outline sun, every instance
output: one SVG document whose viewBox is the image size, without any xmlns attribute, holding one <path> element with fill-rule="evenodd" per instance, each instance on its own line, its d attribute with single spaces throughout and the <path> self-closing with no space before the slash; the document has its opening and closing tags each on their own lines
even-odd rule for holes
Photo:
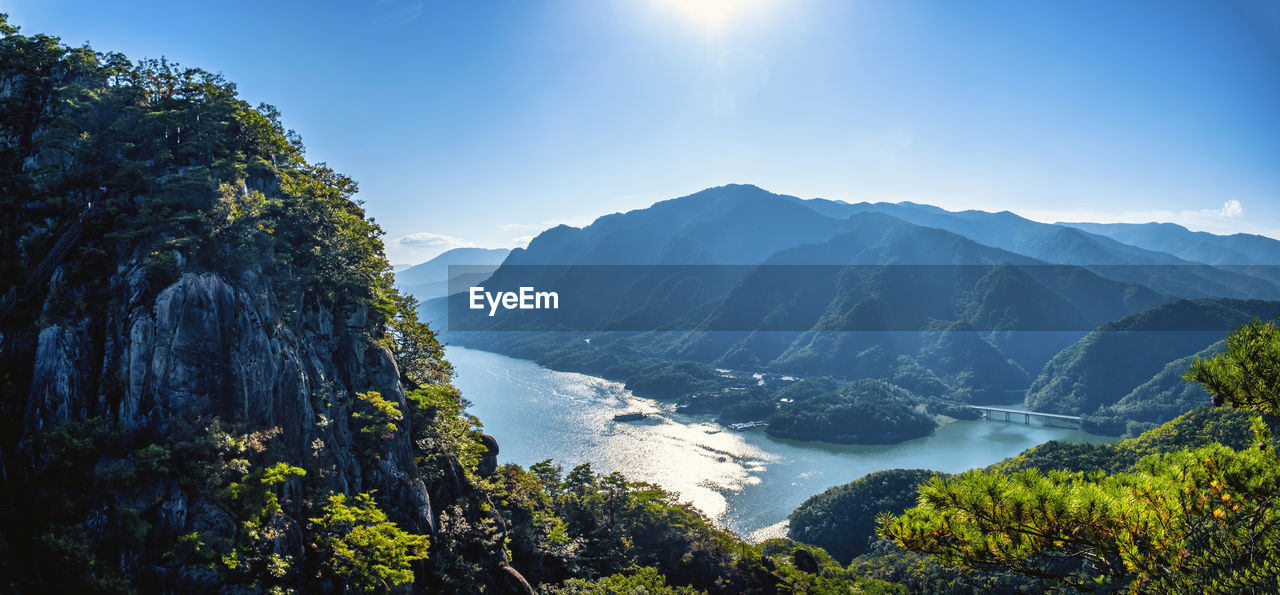
<svg viewBox="0 0 1280 595">
<path fill-rule="evenodd" d="M 709 30 L 720 30 L 736 16 L 757 5 L 761 4 L 763 0 L 654 0 L 658 5 L 672 10 L 684 17 Z"/>
</svg>

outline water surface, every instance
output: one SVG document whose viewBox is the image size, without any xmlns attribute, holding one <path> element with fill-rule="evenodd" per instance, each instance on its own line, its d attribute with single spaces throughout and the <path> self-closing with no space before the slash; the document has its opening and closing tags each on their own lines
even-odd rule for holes
<svg viewBox="0 0 1280 595">
<path fill-rule="evenodd" d="M 550 458 L 567 469 L 584 462 L 600 472 L 621 471 L 633 480 L 653 482 L 691 502 L 719 524 L 743 536 L 758 538 L 781 534 L 787 515 L 810 496 L 878 470 L 897 468 L 925 468 L 952 473 L 988 465 L 1046 441 L 1106 442 L 1111 440 L 1076 430 L 994 421 L 956 421 L 939 428 L 933 435 L 893 445 L 837 445 L 772 438 L 761 429 L 738 432 L 713 424 L 710 417 L 674 413 L 670 404 L 634 396 L 619 383 L 581 374 L 552 371 L 528 361 L 451 345 L 446 354 L 457 370 L 455 384 L 472 404 L 470 409 L 499 442 L 499 460 L 526 466 Z M 640 422 L 615 422 L 613 416 L 631 410 L 652 414 Z"/>
</svg>

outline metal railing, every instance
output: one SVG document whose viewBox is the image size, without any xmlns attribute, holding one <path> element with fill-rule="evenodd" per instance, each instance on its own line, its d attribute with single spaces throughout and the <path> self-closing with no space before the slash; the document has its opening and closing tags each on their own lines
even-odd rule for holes
<svg viewBox="0 0 1280 595">
<path fill-rule="evenodd" d="M 25 301 L 27 297 L 32 295 L 43 285 L 48 282 L 49 278 L 65 256 L 80 240 L 83 230 L 83 224 L 79 218 L 66 227 L 57 241 L 44 257 L 26 276 L 23 283 L 19 285 L 11 286 L 0 299 L 0 321 L 6 319 L 16 307 L 18 303 Z"/>
</svg>

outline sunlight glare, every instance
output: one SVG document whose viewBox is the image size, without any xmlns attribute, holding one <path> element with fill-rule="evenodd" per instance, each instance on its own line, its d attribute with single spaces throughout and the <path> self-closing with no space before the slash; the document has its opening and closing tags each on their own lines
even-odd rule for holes
<svg viewBox="0 0 1280 595">
<path fill-rule="evenodd" d="M 684 17 L 709 30 L 716 31 L 721 30 L 728 22 L 748 9 L 753 8 L 761 4 L 763 0 L 655 0 L 659 5 L 672 10 Z"/>
</svg>

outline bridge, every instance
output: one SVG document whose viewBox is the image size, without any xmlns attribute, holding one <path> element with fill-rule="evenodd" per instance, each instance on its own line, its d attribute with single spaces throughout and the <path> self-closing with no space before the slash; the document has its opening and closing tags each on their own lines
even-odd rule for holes
<svg viewBox="0 0 1280 595">
<path fill-rule="evenodd" d="M 1082 418 L 1077 416 L 1019 410 L 985 406 L 969 405 L 970 408 L 980 411 L 985 419 L 996 419 L 992 416 L 999 414 L 1003 414 L 1005 422 L 1016 422 L 1016 416 L 1022 416 L 1024 425 L 1029 424 L 1032 417 L 1041 417 L 1045 426 L 1052 426 L 1051 421 L 1060 421 L 1064 423 L 1066 428 L 1082 427 Z"/>
</svg>

